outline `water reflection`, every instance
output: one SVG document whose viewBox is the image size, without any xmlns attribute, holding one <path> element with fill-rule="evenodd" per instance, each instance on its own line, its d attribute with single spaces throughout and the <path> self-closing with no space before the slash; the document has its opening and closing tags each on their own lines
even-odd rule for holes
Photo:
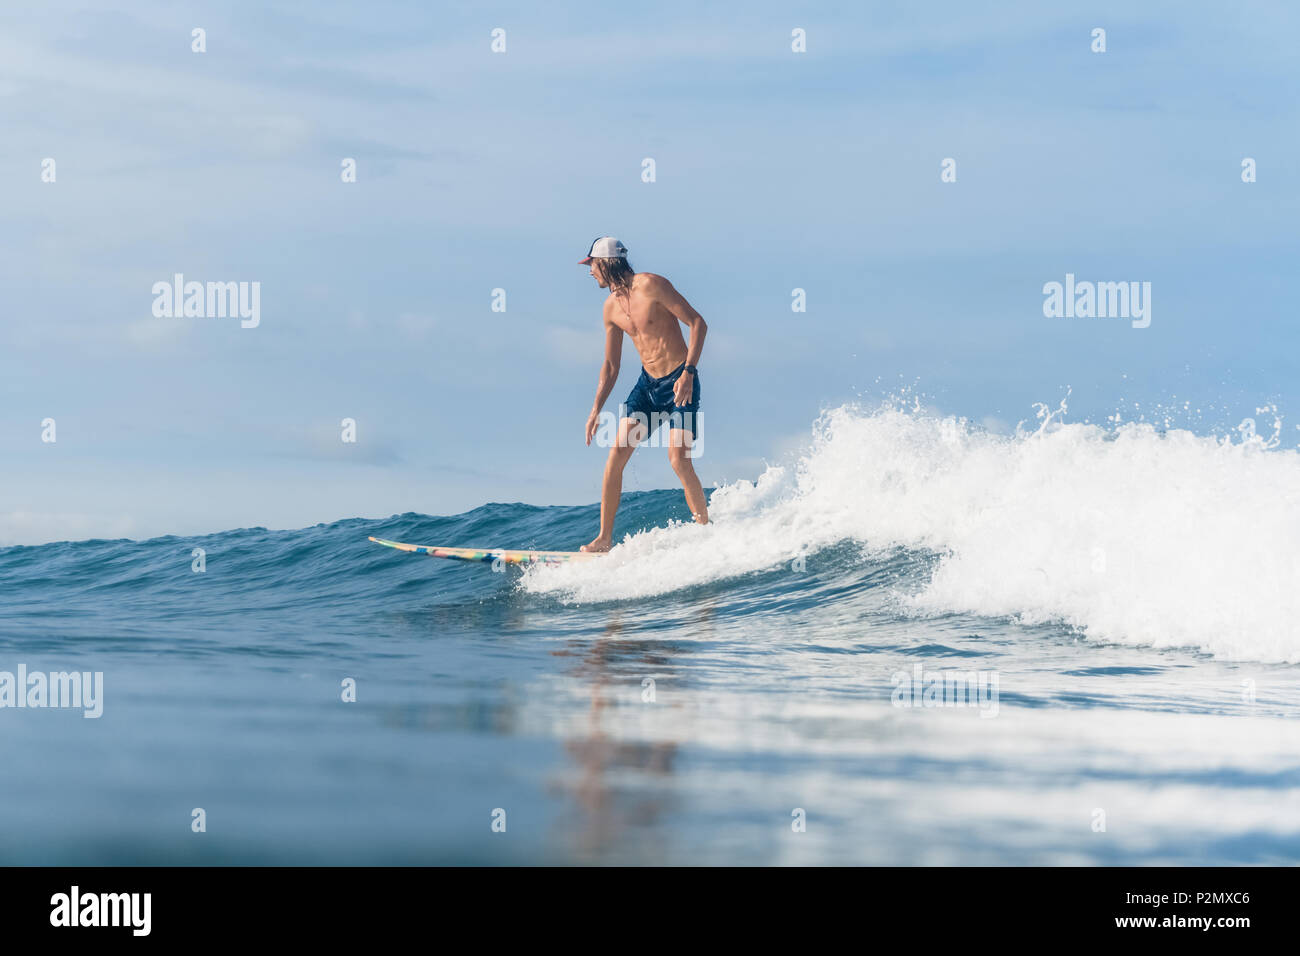
<svg viewBox="0 0 1300 956">
<path fill-rule="evenodd" d="M 660 682 L 668 675 L 676 676 L 679 661 L 689 654 L 692 641 L 671 642 L 658 630 L 652 636 L 638 637 L 639 627 L 627 624 L 628 613 L 621 609 L 608 610 L 602 631 L 595 638 L 570 640 L 555 656 L 574 656 L 575 662 L 566 672 L 589 701 L 583 720 L 564 739 L 564 748 L 575 766 L 554 780 L 552 791 L 571 798 L 573 810 L 558 821 L 559 838 L 577 858 L 592 859 L 615 847 L 625 848 L 629 842 L 658 845 L 657 831 L 674 804 L 674 771 L 681 741 L 662 736 L 667 723 L 656 720 L 656 709 L 680 705 L 662 700 Z M 696 639 L 711 632 L 713 608 L 711 603 L 695 608 L 680 624 Z M 641 739 L 630 739 L 629 731 L 639 725 Z"/>
</svg>

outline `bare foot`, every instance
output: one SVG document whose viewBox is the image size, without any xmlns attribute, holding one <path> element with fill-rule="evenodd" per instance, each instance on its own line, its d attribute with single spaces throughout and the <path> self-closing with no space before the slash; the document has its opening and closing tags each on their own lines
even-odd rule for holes
<svg viewBox="0 0 1300 956">
<path fill-rule="evenodd" d="M 611 549 L 612 543 L 611 538 L 598 537 L 590 543 L 579 548 L 581 552 L 607 552 Z"/>
</svg>

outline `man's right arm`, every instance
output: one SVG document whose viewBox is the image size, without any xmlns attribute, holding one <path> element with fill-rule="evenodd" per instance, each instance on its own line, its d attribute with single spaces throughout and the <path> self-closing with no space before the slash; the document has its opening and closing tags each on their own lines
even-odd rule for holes
<svg viewBox="0 0 1300 956">
<path fill-rule="evenodd" d="M 600 411 L 617 381 L 621 363 L 621 355 L 624 331 L 606 318 L 606 336 L 605 355 L 600 374 L 597 393 L 586 427 L 586 442 L 589 446 L 597 427 Z"/>
</svg>

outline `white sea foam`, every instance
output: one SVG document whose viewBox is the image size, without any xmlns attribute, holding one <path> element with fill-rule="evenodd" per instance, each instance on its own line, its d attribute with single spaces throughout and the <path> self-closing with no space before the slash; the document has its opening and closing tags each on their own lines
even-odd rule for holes
<svg viewBox="0 0 1300 956">
<path fill-rule="evenodd" d="M 1072 625 L 1089 639 L 1128 644 L 1193 648 L 1229 659 L 1300 662 L 1300 455 L 1250 432 L 1239 442 L 1134 424 L 1109 428 L 1059 423 L 1046 414 L 1039 430 L 1002 438 L 955 419 L 890 408 L 870 412 L 849 405 L 825 413 L 815 426 L 811 448 L 794 468 L 771 467 L 755 482 L 739 482 L 716 490 L 711 500 L 711 526 L 675 525 L 630 535 L 603 561 L 532 569 L 521 587 L 578 602 L 640 598 L 782 565 L 848 538 L 875 548 L 927 549 L 942 555 L 929 582 L 904 598 L 914 613 L 966 612 Z"/>
</svg>

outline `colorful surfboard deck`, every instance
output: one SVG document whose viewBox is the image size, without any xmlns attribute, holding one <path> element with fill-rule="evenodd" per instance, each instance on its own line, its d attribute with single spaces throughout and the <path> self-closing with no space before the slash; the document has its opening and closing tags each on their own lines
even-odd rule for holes
<svg viewBox="0 0 1300 956">
<path fill-rule="evenodd" d="M 540 551 L 423 546 L 391 541 L 370 536 L 368 540 L 384 546 L 408 552 L 425 554 L 434 557 L 458 560 L 485 562 L 494 562 L 499 559 L 506 564 L 559 563 L 601 557 L 600 553 L 553 551 Z"/>
</svg>

